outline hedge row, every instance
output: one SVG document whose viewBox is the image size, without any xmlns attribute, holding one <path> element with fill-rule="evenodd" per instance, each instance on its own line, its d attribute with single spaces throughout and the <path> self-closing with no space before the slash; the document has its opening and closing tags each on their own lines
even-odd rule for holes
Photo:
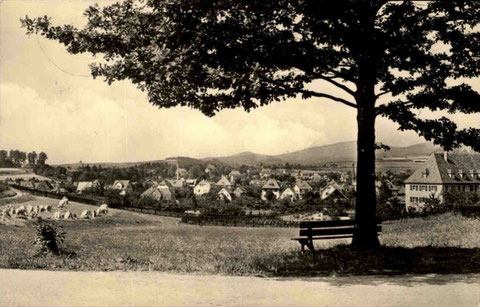
<svg viewBox="0 0 480 307">
<path fill-rule="evenodd" d="M 228 226 L 262 227 L 299 227 L 299 221 L 286 221 L 276 218 L 271 218 L 259 216 L 239 216 L 217 215 L 196 215 L 186 214 L 182 216 L 181 222 L 186 224 L 203 225 Z"/>
<path fill-rule="evenodd" d="M 99 205 L 107 202 L 107 198 L 98 196 L 92 196 L 80 195 L 69 193 L 59 193 L 47 191 L 42 191 L 22 186 L 14 184 L 10 184 L 10 186 L 16 189 L 29 192 L 29 193 L 34 195 L 57 199 L 63 199 L 61 198 L 66 197 L 71 201 L 92 205 Z"/>
</svg>

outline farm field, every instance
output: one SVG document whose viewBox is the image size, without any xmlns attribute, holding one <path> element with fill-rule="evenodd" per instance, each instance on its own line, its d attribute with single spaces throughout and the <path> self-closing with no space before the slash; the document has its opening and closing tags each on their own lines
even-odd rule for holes
<svg viewBox="0 0 480 307">
<path fill-rule="evenodd" d="M 11 179 L 15 180 L 20 178 L 26 180 L 33 178 L 35 178 L 39 180 L 48 180 L 50 179 L 43 176 L 42 176 L 34 174 L 31 170 L 14 168 L 0 168 L 0 181 L 6 180 L 7 179 Z"/>
<path fill-rule="evenodd" d="M 179 219 L 153 216 L 110 209 L 109 215 L 92 220 L 58 221 L 66 232 L 65 256 L 37 256 L 32 242 L 35 232 L 35 222 L 27 221 L 20 227 L 0 225 L 0 268 L 96 271 L 113 270 L 131 270 L 205 274 L 265 276 L 309 276 L 420 273 L 469 273 L 480 272 L 480 220 L 445 214 L 424 219 L 420 218 L 386 223 L 381 238 L 383 248 L 374 252 L 358 252 L 347 247 L 349 240 L 316 241 L 316 248 L 321 249 L 315 263 L 310 253 L 301 254 L 299 244 L 289 239 L 299 233 L 295 228 L 265 228 L 198 226 L 178 224 Z M 23 205 L 57 204 L 58 200 L 36 197 Z M 78 214 L 83 210 L 96 207 L 71 202 L 67 209 Z"/>
</svg>

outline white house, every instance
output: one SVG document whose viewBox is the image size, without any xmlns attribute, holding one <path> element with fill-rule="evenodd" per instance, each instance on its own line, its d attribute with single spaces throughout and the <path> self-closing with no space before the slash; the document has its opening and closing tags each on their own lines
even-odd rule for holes
<svg viewBox="0 0 480 307">
<path fill-rule="evenodd" d="M 281 193 L 280 198 L 281 199 L 285 199 L 296 200 L 296 194 L 291 188 L 287 188 Z"/>
<path fill-rule="evenodd" d="M 346 199 L 347 198 L 344 194 L 341 187 L 338 185 L 334 183 L 329 183 L 328 185 L 320 190 L 320 197 L 323 201 L 324 200 L 330 197 L 334 197 L 337 199 L 342 198 Z"/>
<path fill-rule="evenodd" d="M 269 191 L 273 193 L 275 197 L 275 199 L 279 199 L 280 197 L 280 187 L 275 179 L 269 179 L 262 188 L 261 199 L 263 200 L 267 200 L 266 196 Z"/>
<path fill-rule="evenodd" d="M 205 180 L 201 180 L 194 188 L 194 194 L 197 196 L 208 194 L 212 186 L 213 185 L 209 182 Z"/>
<path fill-rule="evenodd" d="M 223 187 L 217 194 L 219 199 L 226 201 L 232 201 L 232 197 L 231 190 L 228 188 Z"/>
<path fill-rule="evenodd" d="M 454 190 L 464 192 L 478 192 L 480 189 L 480 155 L 476 154 L 464 154 L 434 153 L 428 158 L 426 162 L 413 173 L 410 177 L 405 180 L 405 200 L 407 209 L 410 208 L 418 209 L 423 207 L 427 199 L 432 195 L 442 201 L 442 197 L 443 191 Z"/>
<path fill-rule="evenodd" d="M 302 180 L 297 180 L 295 185 L 294 187 L 294 191 L 298 199 L 302 199 L 305 194 L 309 192 L 313 191 L 313 188 L 306 182 Z"/>
<path fill-rule="evenodd" d="M 112 189 L 119 190 L 121 195 L 125 195 L 132 192 L 133 190 L 133 188 L 129 180 L 115 180 L 112 186 Z"/>
<path fill-rule="evenodd" d="M 234 185 L 228 180 L 228 178 L 227 177 L 222 175 L 220 180 L 216 183 L 216 186 L 230 188 Z"/>
</svg>

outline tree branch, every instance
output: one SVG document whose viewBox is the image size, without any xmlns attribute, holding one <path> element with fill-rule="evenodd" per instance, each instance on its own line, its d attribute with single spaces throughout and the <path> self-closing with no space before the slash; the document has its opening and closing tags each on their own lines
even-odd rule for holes
<svg viewBox="0 0 480 307">
<path fill-rule="evenodd" d="M 326 81 L 330 83 L 343 90 L 349 94 L 353 96 L 355 95 L 355 92 L 346 86 L 334 80 L 334 78 L 323 76 L 325 75 L 318 75 L 318 78 Z"/>
<path fill-rule="evenodd" d="M 385 90 L 387 91 L 380 92 L 380 93 L 374 96 L 377 98 L 378 98 L 382 96 L 391 92 L 390 90 Z"/>
<path fill-rule="evenodd" d="M 318 93 L 313 91 L 305 90 L 300 90 L 299 92 L 305 95 L 310 96 L 318 97 L 323 98 L 327 98 L 344 104 L 348 106 L 353 108 L 357 108 L 356 104 L 348 101 L 342 98 L 337 97 L 329 94 L 322 93 Z"/>
</svg>

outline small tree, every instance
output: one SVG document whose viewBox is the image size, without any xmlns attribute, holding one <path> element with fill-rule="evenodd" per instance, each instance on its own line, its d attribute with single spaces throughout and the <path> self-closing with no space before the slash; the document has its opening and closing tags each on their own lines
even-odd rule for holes
<svg viewBox="0 0 480 307">
<path fill-rule="evenodd" d="M 51 222 L 47 222 L 40 219 L 36 228 L 36 236 L 33 243 L 36 247 L 38 251 L 37 254 L 51 253 L 58 256 L 61 252 L 61 247 L 64 242 L 65 238 L 65 232 L 62 227 L 55 224 Z"/>
</svg>

